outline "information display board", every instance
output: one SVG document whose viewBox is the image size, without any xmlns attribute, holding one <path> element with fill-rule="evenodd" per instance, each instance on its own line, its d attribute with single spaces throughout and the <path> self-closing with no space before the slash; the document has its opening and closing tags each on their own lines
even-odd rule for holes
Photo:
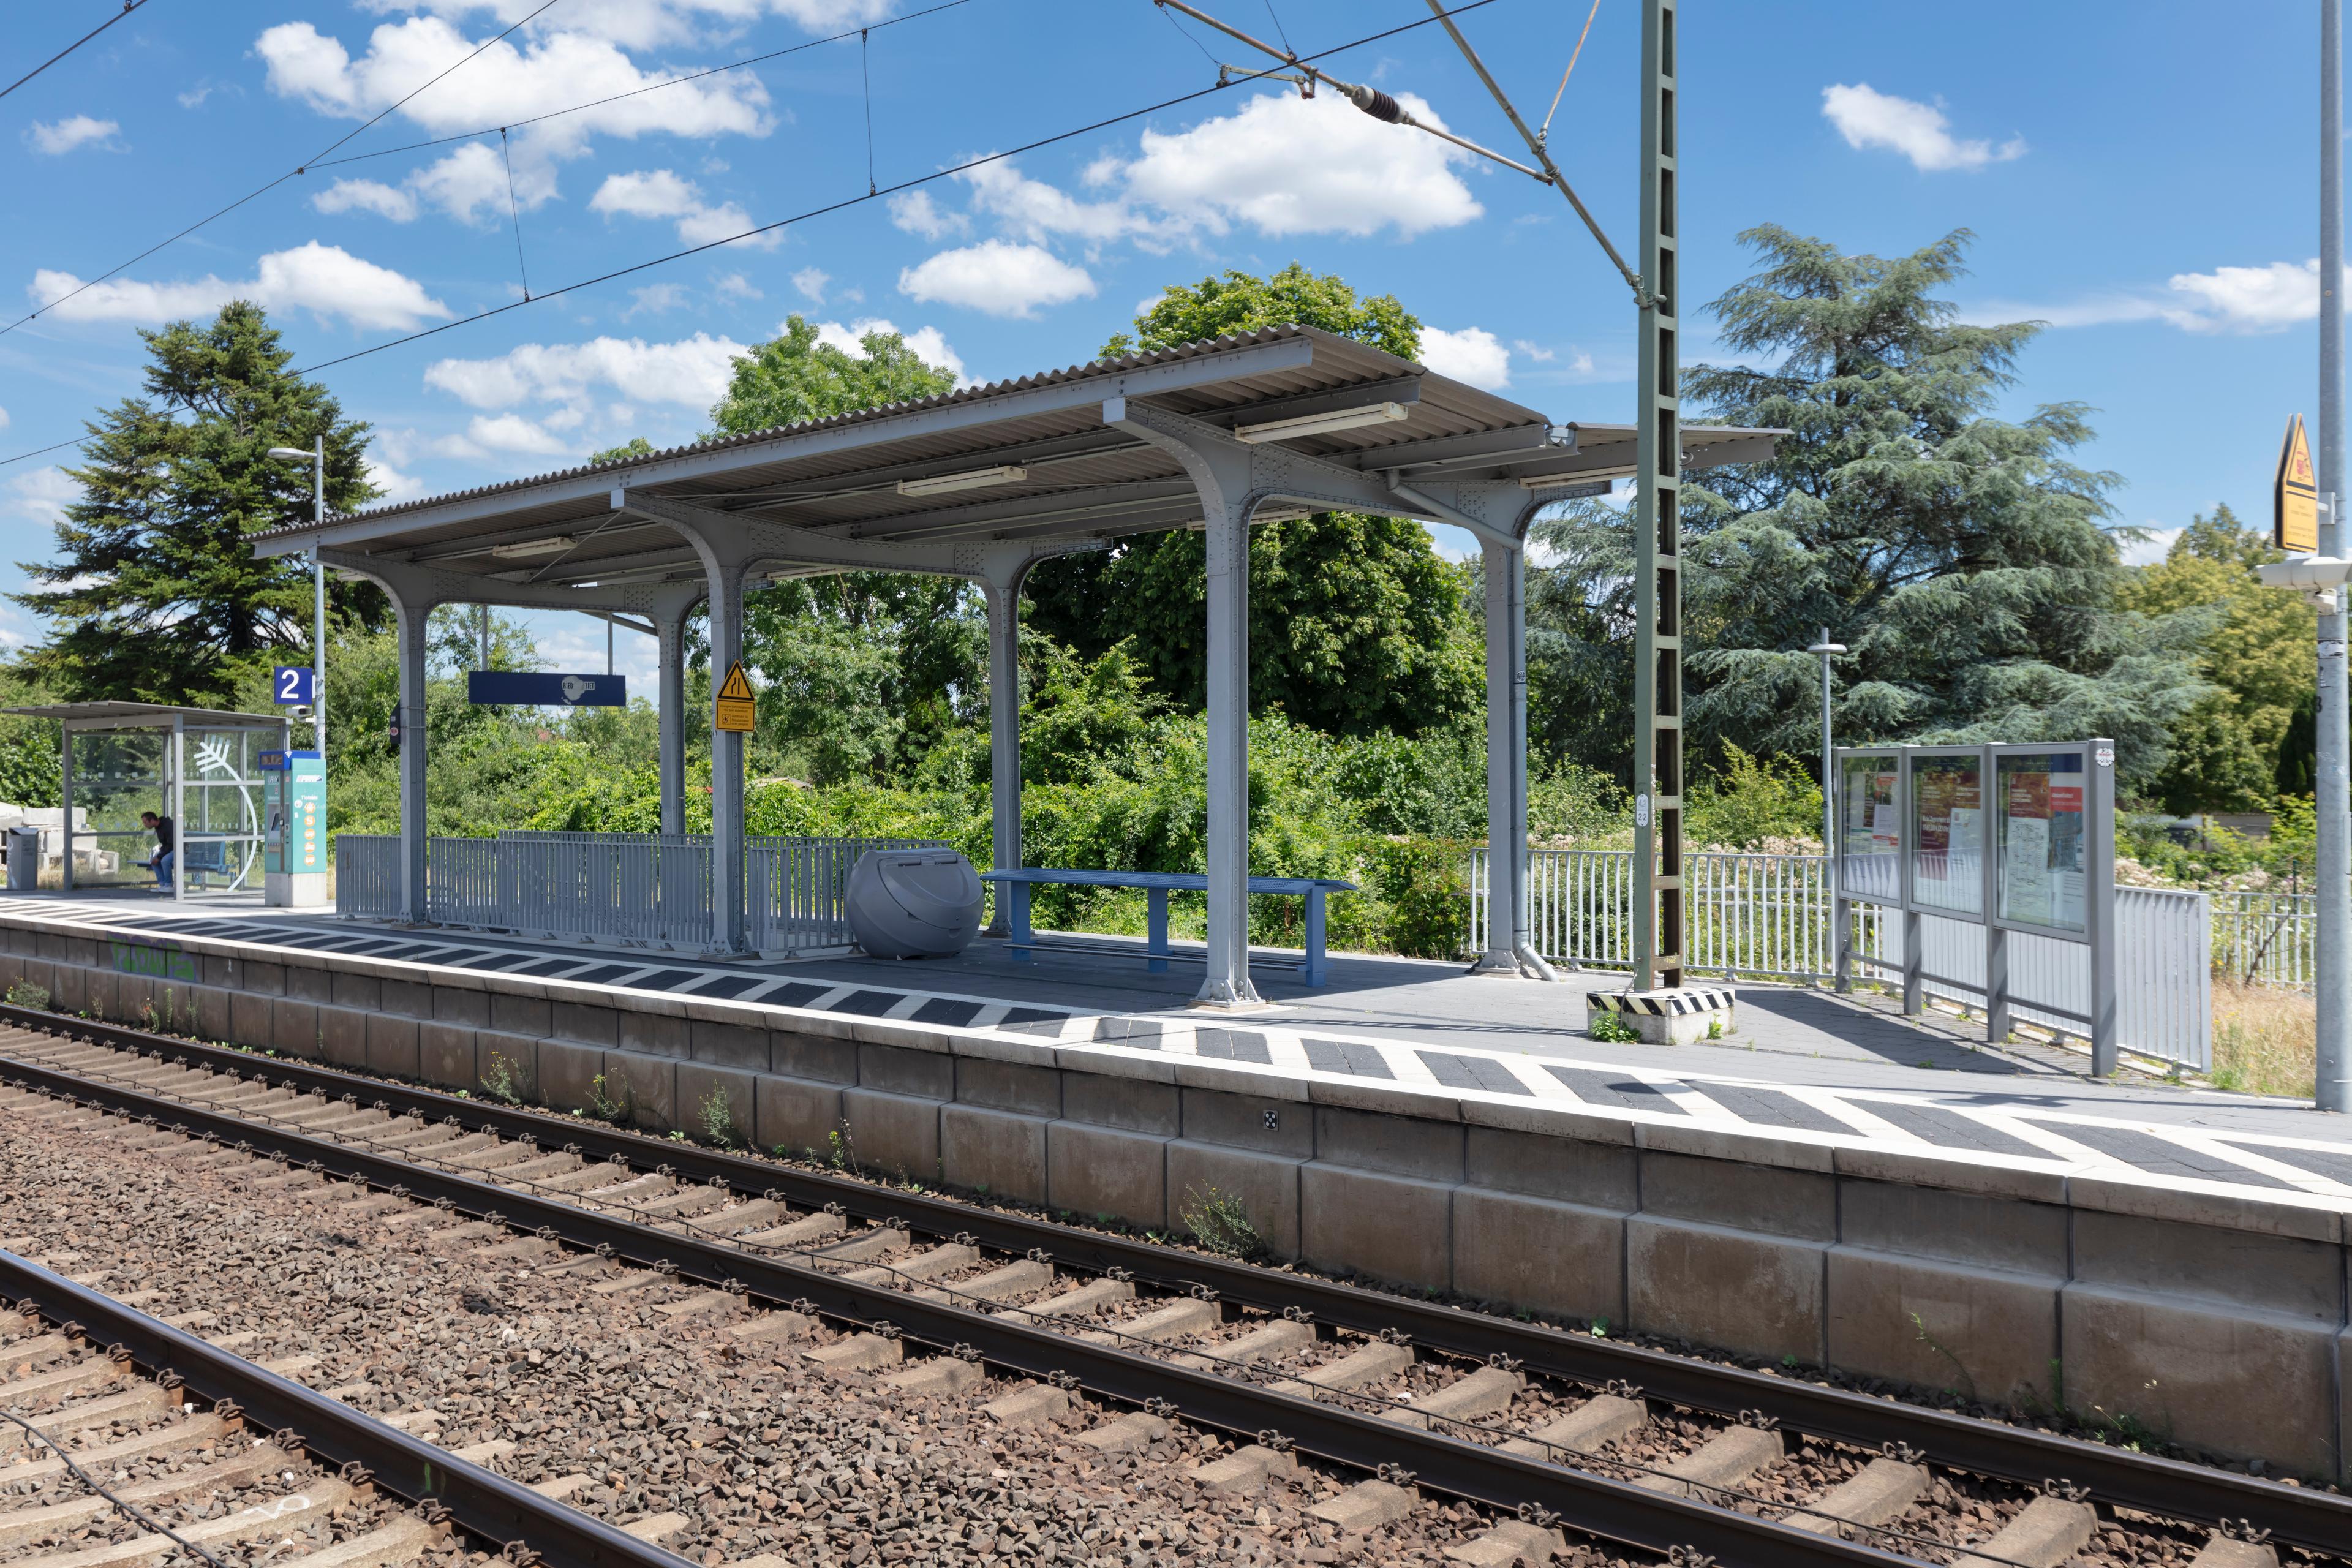
<svg viewBox="0 0 2352 1568">
<path fill-rule="evenodd" d="M 1986 826 L 1983 801 L 1983 758 L 1979 748 L 1959 753 L 1914 752 L 1910 758 L 1910 903 L 1922 909 L 1973 916 L 1983 912 Z"/>
<path fill-rule="evenodd" d="M 1999 918 L 2006 923 L 2076 935 L 2087 931 L 2089 886 L 2086 755 L 2080 747 L 1997 753 L 1997 796 L 2000 807 Z"/>
<path fill-rule="evenodd" d="M 1840 827 L 1839 863 L 1842 890 L 1848 896 L 1869 901 L 1900 901 L 1901 820 L 1898 805 L 1901 757 L 1898 752 L 1843 753 L 1840 758 L 1839 821 Z"/>
</svg>

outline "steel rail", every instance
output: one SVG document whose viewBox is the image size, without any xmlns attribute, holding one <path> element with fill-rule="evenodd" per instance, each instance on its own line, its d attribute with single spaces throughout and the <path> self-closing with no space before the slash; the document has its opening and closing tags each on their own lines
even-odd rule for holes
<svg viewBox="0 0 2352 1568">
<path fill-rule="evenodd" d="M 388 1189 L 514 1228 L 782 1303 L 897 1334 L 1045 1381 L 1074 1374 L 1081 1386 L 1119 1402 L 1173 1411 L 1188 1422 L 1268 1442 L 1275 1432 L 1299 1451 L 1369 1473 L 1391 1464 L 1412 1470 L 1419 1485 L 1508 1511 L 1543 1511 L 1570 1530 L 1638 1550 L 1664 1553 L 1679 1547 L 1754 1568 L 1823 1568 L 1827 1564 L 1894 1566 L 1909 1559 L 1670 1494 L 1256 1386 L 1021 1321 L 923 1299 L 778 1258 L 751 1255 L 643 1220 L 607 1215 L 390 1156 L 33 1064 L 15 1063 L 11 1076 L 64 1100 L 210 1134 L 232 1146 Z M 289 1423 L 318 1419 L 299 1411 Z"/>
<path fill-rule="evenodd" d="M 455 1523 L 481 1541 L 527 1547 L 548 1568 L 693 1568 L 686 1560 L 453 1454 L 9 1252 L 0 1250 L 0 1292 L 57 1325 L 77 1324 L 91 1342 L 119 1349 L 152 1375 L 175 1373 L 188 1388 L 215 1406 L 232 1404 L 247 1422 L 263 1431 L 291 1432 L 310 1456 L 329 1466 L 364 1466 L 371 1482 L 414 1503 L 446 1507 Z"/>
<path fill-rule="evenodd" d="M 1729 1418 L 1758 1410 L 1796 1432 L 1874 1451 L 1895 1442 L 1921 1450 L 1933 1464 L 2034 1486 L 2055 1478 L 2090 1487 L 2100 1501 L 2209 1526 L 2248 1520 L 2283 1542 L 2336 1555 L 2352 1534 L 2352 1498 L 1896 1401 L 1102 1233 L 618 1130 L 601 1122 L 500 1106 L 288 1058 L 190 1042 L 116 1025 L 70 1020 L 0 1003 L 0 1022 L 115 1046 L 340 1097 L 347 1092 L 433 1121 L 455 1118 L 468 1131 L 546 1140 L 555 1128 L 588 1159 L 617 1160 L 641 1169 L 668 1163 L 681 1179 L 756 1194 L 772 1188 L 791 1204 L 813 1210 L 835 1203 L 860 1219 L 900 1218 L 919 1232 L 943 1237 L 969 1232 L 982 1246 L 1016 1256 L 1042 1247 L 1059 1263 L 1097 1273 L 1120 1268 L 1165 1290 L 1204 1285 L 1223 1299 L 1277 1313 L 1295 1307 L 1322 1323 L 1370 1334 L 1394 1328 L 1423 1345 L 1479 1360 L 1504 1353 L 1538 1373 L 1594 1388 L 1631 1382 L 1654 1401 Z"/>
</svg>

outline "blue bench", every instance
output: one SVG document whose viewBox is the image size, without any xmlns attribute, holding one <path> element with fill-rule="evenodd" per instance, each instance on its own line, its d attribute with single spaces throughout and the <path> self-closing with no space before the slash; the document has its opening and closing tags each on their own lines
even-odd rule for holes
<svg viewBox="0 0 2352 1568">
<path fill-rule="evenodd" d="M 1140 954 L 1152 971 L 1164 972 L 1170 961 L 1205 962 L 1204 953 L 1172 952 L 1169 940 L 1168 895 L 1171 890 L 1205 891 L 1209 880 L 1202 874 L 1022 868 L 981 874 L 982 880 L 998 886 L 1015 960 L 1025 961 L 1033 952 L 1046 950 L 1082 952 L 1129 957 L 1139 955 L 1130 945 L 1036 941 L 1030 923 L 1029 895 L 1031 887 L 1043 884 L 1138 889 L 1147 890 L 1149 904 L 1148 942 Z M 1322 986 L 1328 976 L 1326 952 L 1326 897 L 1331 892 L 1356 891 L 1355 885 L 1340 879 L 1249 877 L 1250 894 L 1302 895 L 1307 902 L 1304 962 L 1276 959 L 1276 963 L 1297 963 L 1307 986 Z"/>
<path fill-rule="evenodd" d="M 182 870 L 188 873 L 201 873 L 207 872 L 226 875 L 229 870 L 226 841 L 216 838 L 200 838 L 182 841 L 179 847 Z"/>
</svg>

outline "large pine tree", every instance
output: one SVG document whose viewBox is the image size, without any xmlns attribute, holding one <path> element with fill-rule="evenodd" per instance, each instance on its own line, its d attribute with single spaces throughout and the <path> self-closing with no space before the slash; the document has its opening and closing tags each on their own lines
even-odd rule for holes
<svg viewBox="0 0 2352 1568">
<path fill-rule="evenodd" d="M 1957 279 L 1970 236 L 1963 229 L 1906 257 L 1846 256 L 1826 242 L 1767 225 L 1742 236 L 1764 265 L 1713 303 L 1721 342 L 1747 363 L 1689 368 L 1683 387 L 1690 419 L 1787 429 L 1770 462 L 1693 473 L 1683 485 L 1688 720 L 1700 744 L 1810 756 L 1818 750 L 1818 661 L 1802 651 L 1824 626 L 1853 651 L 1837 668 L 1836 721 L 1842 742 L 2116 738 L 2125 774 L 2144 786 L 2164 770 L 2174 721 L 2206 694 L 2196 655 L 2208 618 L 2197 612 L 2145 614 L 2118 605 L 2126 572 L 2103 521 L 2115 476 L 2078 467 L 2069 454 L 2093 437 L 2082 404 L 2045 403 L 2014 422 L 1993 412 L 2038 324 L 1966 325 L 1940 292 Z M 1622 719 L 1622 645 L 1631 639 L 1631 540 L 1622 510 L 1581 501 L 1537 529 L 1555 561 L 1528 595 L 1556 647 L 1535 636 L 1531 730 L 1553 742 L 1612 748 L 1574 759 L 1621 772 L 1631 741 Z"/>
<path fill-rule="evenodd" d="M 363 469 L 368 425 L 346 418 L 323 385 L 287 373 L 291 356 L 258 305 L 233 300 L 208 324 L 184 321 L 142 334 L 150 354 L 144 397 L 126 399 L 88 425 L 87 463 L 66 472 L 82 489 L 56 527 L 58 559 L 21 567 L 38 587 L 10 596 L 56 625 L 50 639 L 22 656 L 24 668 L 62 697 L 222 705 L 261 665 L 308 657 L 313 601 L 310 573 L 300 559 L 257 559 L 248 542 L 253 534 L 311 518 L 312 467 L 267 457 L 271 446 L 309 447 L 324 435 L 329 510 L 347 510 L 374 497 Z M 335 584 L 335 609 L 379 626 L 387 606 L 372 585 Z"/>
</svg>

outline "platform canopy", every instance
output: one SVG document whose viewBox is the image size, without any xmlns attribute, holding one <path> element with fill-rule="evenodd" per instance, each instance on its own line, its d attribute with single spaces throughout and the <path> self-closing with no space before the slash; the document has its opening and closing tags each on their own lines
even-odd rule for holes
<svg viewBox="0 0 2352 1568">
<path fill-rule="evenodd" d="M 953 391 L 935 397 L 350 513 L 254 536 L 265 556 L 315 550 L 321 563 L 379 582 L 401 611 L 403 736 L 423 740 L 425 616 L 438 603 L 479 603 L 588 611 L 660 637 L 664 830 L 683 830 L 682 626 L 695 604 L 709 605 L 713 663 L 722 668 L 740 654 L 741 592 L 757 580 L 856 570 L 933 573 L 977 580 L 989 599 L 993 759 L 996 864 L 1019 867 L 1017 597 L 1028 570 L 1051 556 L 1107 549 L 1119 537 L 1190 527 L 1206 531 L 1209 691 L 1209 972 L 1203 1000 L 1250 1005 L 1246 933 L 1247 529 L 1255 522 L 1337 510 L 1380 513 L 1468 529 L 1486 556 L 1491 837 L 1497 845 L 1524 844 L 1524 642 L 1520 598 L 1524 537 L 1541 504 L 1633 473 L 1638 433 L 1633 426 L 1565 422 L 1361 343 L 1309 327 L 1285 325 Z M 740 942 L 741 798 L 741 737 L 713 730 L 714 871 L 725 950 Z M 404 741 L 404 879 L 411 919 L 426 919 L 423 745 Z M 1697 426 L 1677 433 L 1685 468 L 1767 459 L 1779 431 Z M 1498 853 L 1495 908 L 1517 910 L 1524 853 Z M 1542 966 L 1499 919 L 1489 960 L 1500 967 Z"/>
<path fill-rule="evenodd" d="M 287 716 L 130 701 L 101 700 L 16 707 L 0 710 L 6 714 L 62 721 L 68 730 L 167 730 L 174 727 L 175 721 L 186 729 L 281 729 L 287 722 Z"/>
</svg>

